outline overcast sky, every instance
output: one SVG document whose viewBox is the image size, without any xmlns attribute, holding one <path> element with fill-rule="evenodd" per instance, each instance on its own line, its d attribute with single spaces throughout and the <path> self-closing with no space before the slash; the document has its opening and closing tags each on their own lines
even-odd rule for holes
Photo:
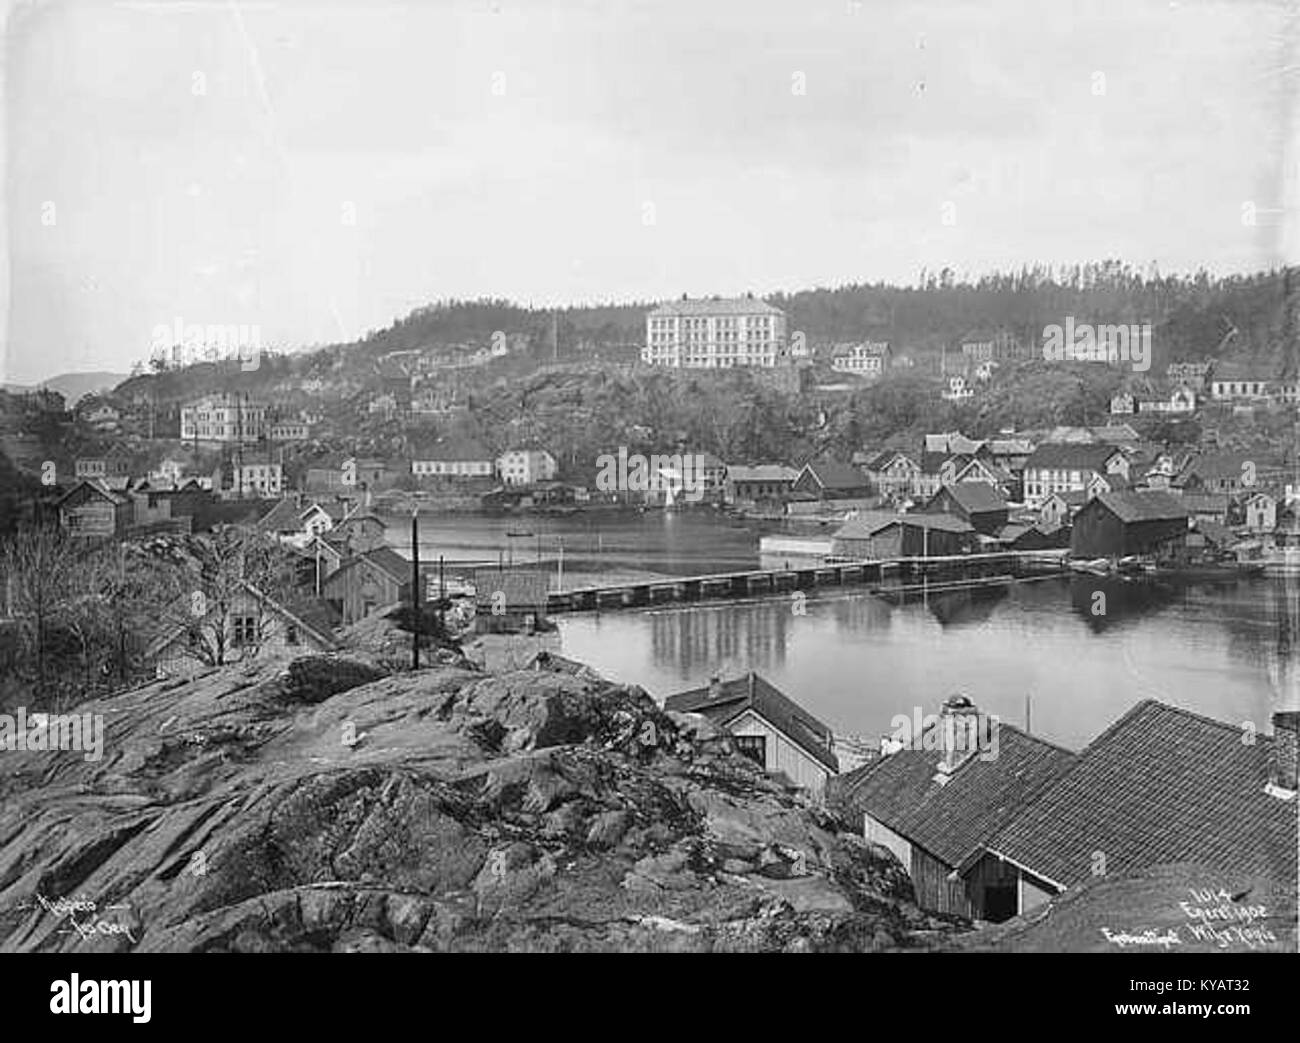
<svg viewBox="0 0 1300 1043">
<path fill-rule="evenodd" d="M 69 370 L 122 369 L 147 356 L 157 324 L 257 324 L 264 344 L 287 348 L 352 339 L 436 298 L 497 296 L 540 305 L 786 290 L 859 281 L 913 282 L 923 267 L 973 273 L 1029 262 L 1074 262 L 1114 257 L 1163 270 L 1253 270 L 1296 260 L 1295 217 L 1279 210 L 1295 193 L 1300 21 L 1280 3 L 1090 2 L 893 3 L 888 0 L 607 0 L 482 0 L 387 4 L 375 0 L 173 3 L 57 0 L 18 7 L 7 20 L 5 61 L 9 318 L 0 379 L 31 381 Z M 1258 209 L 1254 227 L 1242 221 L 1246 203 Z"/>
</svg>

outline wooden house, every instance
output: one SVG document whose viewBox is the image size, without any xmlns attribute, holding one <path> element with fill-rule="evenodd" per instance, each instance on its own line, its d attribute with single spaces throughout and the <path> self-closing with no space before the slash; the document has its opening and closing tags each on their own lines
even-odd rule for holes
<svg viewBox="0 0 1300 1043">
<path fill-rule="evenodd" d="M 1256 492 L 1244 501 L 1244 526 L 1253 532 L 1270 532 L 1277 526 L 1278 510 L 1278 499 L 1267 492 Z"/>
<path fill-rule="evenodd" d="M 1069 491 L 1054 492 L 1043 501 L 1039 509 L 1039 523 L 1046 528 L 1053 528 L 1070 525 L 1075 515 L 1090 498 L 1089 493 L 1083 490 L 1067 490 Z"/>
<path fill-rule="evenodd" d="M 863 471 L 847 463 L 832 461 L 807 463 L 800 472 L 793 485 L 793 493 L 810 495 L 818 500 L 866 498 L 870 495 L 870 484 Z"/>
<path fill-rule="evenodd" d="M 1129 478 L 1128 460 L 1121 449 L 1111 444 L 1088 442 L 1050 442 L 1040 444 L 1026 462 L 1023 475 L 1024 495 L 1029 505 L 1038 506 L 1054 492 L 1084 491 L 1092 495 L 1128 486 Z"/>
<path fill-rule="evenodd" d="M 474 574 L 475 602 L 476 612 L 475 625 L 476 631 L 488 633 L 526 631 L 545 626 L 549 577 L 547 573 L 533 569 L 477 569 Z"/>
<path fill-rule="evenodd" d="M 1185 555 L 1190 516 L 1178 497 L 1165 492 L 1149 491 L 1104 493 L 1092 499 L 1076 514 L 1073 526 L 1071 548 L 1075 557 L 1090 558 L 1102 557 L 1149 556 L 1163 561 L 1182 559 Z"/>
<path fill-rule="evenodd" d="M 921 470 L 920 464 L 913 458 L 900 450 L 888 449 L 872 456 L 865 464 L 865 471 L 870 482 L 881 496 L 902 499 L 913 495 Z"/>
<path fill-rule="evenodd" d="M 834 750 L 834 737 L 830 729 L 762 677 L 751 671 L 746 676 L 725 682 L 717 677 L 712 678 L 708 686 L 670 695 L 664 703 L 666 711 L 701 714 L 735 737 L 738 752 L 751 758 L 767 772 L 784 775 L 795 785 L 819 797 L 824 794 L 827 780 L 839 774 L 839 765 Z"/>
<path fill-rule="evenodd" d="M 1107 876 L 1141 872 L 1162 864 L 1193 863 L 1212 879 L 1215 872 L 1263 875 L 1294 894 L 1297 879 L 1296 790 L 1297 712 L 1274 712 L 1272 737 L 1261 734 L 1244 743 L 1239 724 L 1217 721 L 1149 699 L 1134 706 L 1081 753 L 1069 771 L 1057 774 L 1034 800 L 1019 804 L 1007 822 L 955 868 L 963 880 L 994 879 L 1015 904 L 1005 911 L 1020 916 L 1064 891 L 1096 879 L 1098 852 L 1104 853 Z"/>
<path fill-rule="evenodd" d="M 985 481 L 972 480 L 958 482 L 942 487 L 925 506 L 924 513 L 949 515 L 967 522 L 976 532 L 991 536 L 1008 522 L 1009 511 L 1007 502 L 995 486 Z"/>
<path fill-rule="evenodd" d="M 956 742 L 954 738 L 968 734 L 965 725 L 949 729 L 947 718 L 976 709 L 949 699 L 937 719 L 910 742 L 883 748 L 883 756 L 837 782 L 834 804 L 845 816 L 862 819 L 864 837 L 891 850 L 911 876 L 919 907 L 935 912 L 998 922 L 1013 916 L 1020 905 L 1015 882 L 1006 880 L 993 865 L 961 877 L 958 868 L 978 862 L 984 845 L 1075 762 L 1075 754 L 994 719 L 976 717 L 977 726 L 991 731 L 978 742 Z"/>
<path fill-rule="evenodd" d="M 724 499 L 731 504 L 754 504 L 767 502 L 782 503 L 790 497 L 796 480 L 801 474 L 792 468 L 779 464 L 763 464 L 754 466 L 736 465 L 728 467 L 724 487 Z"/>
<path fill-rule="evenodd" d="M 103 479 L 85 479 L 80 481 L 57 502 L 60 522 L 68 534 L 75 537 L 121 539 L 134 522 L 132 498 L 124 491 L 112 489 Z"/>
<path fill-rule="evenodd" d="M 380 609 L 410 601 L 411 563 L 389 547 L 382 547 L 347 559 L 323 581 L 323 596 L 338 608 L 343 626 L 348 626 L 373 614 Z"/>
<path fill-rule="evenodd" d="M 215 598 L 210 600 L 208 614 L 195 622 L 188 619 L 190 600 L 185 597 L 174 615 L 186 621 L 169 626 L 147 649 L 146 656 L 161 674 L 169 676 L 191 675 L 211 666 L 217 653 L 225 665 L 264 656 L 288 656 L 336 650 L 339 644 L 331 631 L 335 618 L 324 603 L 306 598 L 283 601 L 271 598 L 246 583 L 221 613 Z"/>
</svg>

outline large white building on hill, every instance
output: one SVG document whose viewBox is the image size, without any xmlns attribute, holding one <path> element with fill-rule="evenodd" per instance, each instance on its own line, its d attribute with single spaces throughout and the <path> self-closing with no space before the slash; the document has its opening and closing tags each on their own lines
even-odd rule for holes
<svg viewBox="0 0 1300 1043">
<path fill-rule="evenodd" d="M 659 305 L 646 316 L 646 340 L 641 360 L 650 364 L 682 368 L 727 368 L 735 366 L 773 367 L 788 349 L 785 313 L 779 309 L 753 297 L 684 299 Z"/>
</svg>

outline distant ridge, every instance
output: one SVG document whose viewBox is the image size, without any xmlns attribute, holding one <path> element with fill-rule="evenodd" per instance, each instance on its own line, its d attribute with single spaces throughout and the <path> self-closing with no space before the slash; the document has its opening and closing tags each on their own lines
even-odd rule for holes
<svg viewBox="0 0 1300 1043">
<path fill-rule="evenodd" d="M 23 385 L 10 383 L 5 385 L 6 390 L 16 393 L 34 390 L 41 387 L 52 389 L 64 395 L 69 406 L 74 405 L 79 398 L 90 392 L 110 390 L 129 378 L 129 374 L 104 371 L 86 372 L 65 373 L 37 383 Z"/>
</svg>

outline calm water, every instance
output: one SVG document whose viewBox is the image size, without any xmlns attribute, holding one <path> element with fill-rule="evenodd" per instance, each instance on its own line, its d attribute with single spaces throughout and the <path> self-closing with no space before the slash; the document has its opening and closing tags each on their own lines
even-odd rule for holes
<svg viewBox="0 0 1300 1043">
<path fill-rule="evenodd" d="M 833 589 L 810 593 L 802 616 L 787 597 L 697 607 L 558 616 L 563 653 L 584 661 L 611 678 L 641 685 L 657 697 L 751 669 L 758 670 L 836 730 L 876 737 L 897 713 L 933 712 L 944 697 L 959 690 L 1011 723 L 1024 724 L 1026 696 L 1030 698 L 1032 731 L 1071 748 L 1080 748 L 1141 698 L 1156 698 L 1224 721 L 1252 721 L 1267 732 L 1270 713 L 1285 699 L 1300 699 L 1300 583 L 1269 577 L 1221 584 L 1132 583 L 1079 577 L 1038 580 L 989 591 L 952 593 L 897 605 L 873 595 Z M 758 533 L 706 516 L 650 514 L 600 518 L 422 520 L 422 553 L 491 561 L 513 541 L 515 562 L 535 560 L 537 537 L 507 539 L 507 530 L 541 533 L 543 559 L 553 563 L 558 540 L 564 540 L 566 567 L 592 571 L 638 569 L 680 574 L 757 566 Z M 1106 594 L 1105 615 L 1092 614 L 1097 590 Z"/>
</svg>

